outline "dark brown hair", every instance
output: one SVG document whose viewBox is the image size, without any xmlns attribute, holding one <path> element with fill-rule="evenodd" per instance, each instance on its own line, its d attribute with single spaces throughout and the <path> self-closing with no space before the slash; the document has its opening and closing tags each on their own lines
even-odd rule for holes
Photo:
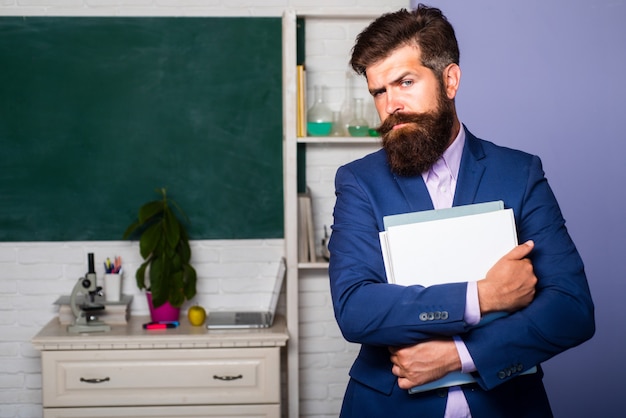
<svg viewBox="0 0 626 418">
<path fill-rule="evenodd" d="M 434 71 L 436 75 L 441 75 L 448 65 L 454 63 L 458 65 L 460 56 L 458 44 L 453 27 L 439 9 L 419 4 L 416 10 L 410 11 L 403 9 L 396 12 L 385 14 L 375 20 L 357 36 L 352 52 L 350 64 L 356 73 L 363 75 L 369 66 L 387 57 L 397 48 L 409 45 L 414 45 L 418 47 L 421 53 L 421 61 L 424 66 Z"/>
</svg>

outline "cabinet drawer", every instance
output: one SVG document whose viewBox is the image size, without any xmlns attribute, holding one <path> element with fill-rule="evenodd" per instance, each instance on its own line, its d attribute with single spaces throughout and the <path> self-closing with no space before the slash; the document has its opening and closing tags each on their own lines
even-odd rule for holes
<svg viewBox="0 0 626 418">
<path fill-rule="evenodd" d="M 130 417 L 139 418 L 207 418 L 211 417 L 228 418 L 280 418 L 280 405 L 234 405 L 232 406 L 183 406 L 177 407 L 173 406 L 151 407 L 123 407 L 89 408 L 52 408 L 44 409 L 43 418 L 118 418 L 122 417 L 126 418 Z"/>
<path fill-rule="evenodd" d="M 279 347 L 266 348 L 145 350 L 50 351 L 42 351 L 43 407 L 80 406 L 169 405 L 232 404 L 248 404 L 279 403 L 280 394 L 279 379 Z"/>
</svg>

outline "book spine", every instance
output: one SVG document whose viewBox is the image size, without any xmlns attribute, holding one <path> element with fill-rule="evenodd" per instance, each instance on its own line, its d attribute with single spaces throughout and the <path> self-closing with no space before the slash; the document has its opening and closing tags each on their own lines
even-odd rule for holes
<svg viewBox="0 0 626 418">
<path fill-rule="evenodd" d="M 306 81 L 305 83 L 306 78 L 304 65 L 297 65 L 297 101 L 296 105 L 297 117 L 297 131 L 296 133 L 298 137 L 305 137 L 306 135 Z"/>
</svg>

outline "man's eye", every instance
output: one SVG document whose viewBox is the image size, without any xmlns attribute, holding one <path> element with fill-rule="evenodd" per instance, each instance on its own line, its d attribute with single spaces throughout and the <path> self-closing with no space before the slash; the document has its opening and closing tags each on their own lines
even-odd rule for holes
<svg viewBox="0 0 626 418">
<path fill-rule="evenodd" d="M 413 80 L 403 80 L 401 83 L 401 85 L 405 87 L 409 87 L 413 84 Z"/>
</svg>

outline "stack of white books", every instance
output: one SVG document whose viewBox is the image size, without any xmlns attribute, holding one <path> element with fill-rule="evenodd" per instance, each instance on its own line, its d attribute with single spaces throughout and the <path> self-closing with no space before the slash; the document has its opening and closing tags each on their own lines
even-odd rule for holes
<svg viewBox="0 0 626 418">
<path fill-rule="evenodd" d="M 517 239 L 513 209 L 504 209 L 502 201 L 498 201 L 450 208 L 389 216 L 383 218 L 386 230 L 380 233 L 380 239 L 388 282 L 403 285 L 420 285 L 426 287 L 437 284 L 474 281 L 484 278 L 487 271 L 504 255 L 517 245 Z"/>
<path fill-rule="evenodd" d="M 518 244 L 514 215 L 512 209 L 505 209 L 502 201 L 489 202 L 442 209 L 387 216 L 383 219 L 386 230 L 379 234 L 386 274 L 388 282 L 404 286 L 419 285 L 425 287 L 449 283 L 477 281 L 483 279 L 490 268 L 501 258 Z M 410 389 L 409 393 L 416 393 L 443 387 L 455 386 L 475 382 L 473 375 L 454 372 L 439 380 Z M 482 318 L 479 326 L 505 315 L 497 313 Z M 533 368 L 527 372 L 534 372 L 537 368 Z"/>
</svg>

